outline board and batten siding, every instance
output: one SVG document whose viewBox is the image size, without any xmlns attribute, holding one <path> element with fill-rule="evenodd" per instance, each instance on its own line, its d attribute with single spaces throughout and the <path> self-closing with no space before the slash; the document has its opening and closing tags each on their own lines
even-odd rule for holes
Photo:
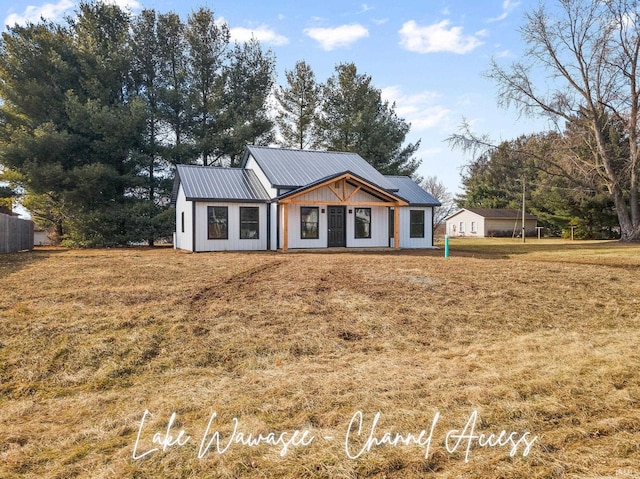
<svg viewBox="0 0 640 479">
<path fill-rule="evenodd" d="M 433 207 L 428 207 L 409 206 L 400 208 L 400 248 L 410 249 L 433 248 L 432 238 L 433 240 Z M 417 210 L 424 211 L 424 237 L 420 238 L 410 238 L 410 210 Z M 394 243 L 393 237 L 390 240 L 392 247 Z"/>
<path fill-rule="evenodd" d="M 196 202 L 195 220 L 197 225 L 195 242 L 196 244 L 195 252 L 228 251 L 267 250 L 267 203 L 261 203 L 215 202 Z M 208 206 L 220 206 L 228 208 L 228 239 L 208 239 Z M 240 239 L 240 207 L 259 207 L 259 239 Z"/>
<path fill-rule="evenodd" d="M 322 201 L 333 202 L 337 200 L 336 195 L 326 186 L 296 197 L 296 204 L 290 204 L 288 214 L 289 248 L 327 248 L 327 220 L 328 204 L 317 204 Z M 355 208 L 360 207 L 346 204 L 345 208 L 346 226 L 346 247 L 388 247 L 389 243 L 388 234 L 388 207 L 384 206 L 376 207 L 371 207 L 371 238 L 355 238 Z M 300 208 L 306 206 L 319 207 L 318 239 L 301 239 L 300 234 L 301 221 L 300 216 Z M 379 199 L 361 190 L 352 195 L 351 202 L 383 202 Z M 280 240 L 279 248 L 283 246 L 283 226 L 281 224 L 279 236 Z M 346 194 L 348 195 L 356 189 L 353 185 L 347 185 Z M 281 206 L 279 214 L 282 222 L 283 214 Z M 308 200 L 310 204 L 303 204 Z"/>
<path fill-rule="evenodd" d="M 328 206 L 324 205 L 311 204 L 307 205 L 289 204 L 288 221 L 289 240 L 288 245 L 289 249 L 302 248 L 326 248 L 328 243 L 327 218 Z M 346 205 L 346 226 L 346 247 L 389 247 L 389 241 L 388 235 L 389 229 L 387 207 L 371 207 L 371 238 L 355 238 L 355 208 L 359 207 Z M 302 239 L 300 233 L 301 224 L 300 215 L 300 208 L 306 206 L 319 207 L 318 239 Z M 280 248 L 282 247 L 283 227 L 280 227 Z M 280 211 L 280 217 L 283 218 L 282 205 Z"/>
<path fill-rule="evenodd" d="M 323 248 L 327 247 L 327 207 L 320 205 L 305 205 L 291 204 L 288 208 L 288 224 L 289 237 L 288 248 Z M 318 207 L 319 218 L 318 231 L 318 239 L 303 239 L 300 237 L 301 223 L 300 209 L 305 206 L 309 206 Z M 283 228 L 281 228 L 280 235 L 280 247 L 282 247 L 283 237 Z M 280 216 L 282 222 L 283 220 L 283 210 L 281 205 Z M 323 208 L 325 212 L 322 213 Z"/>
<path fill-rule="evenodd" d="M 244 169 L 249 169 L 253 171 L 260 182 L 271 199 L 278 197 L 278 190 L 272 187 L 271 183 L 262 169 L 256 161 L 253 156 L 249 155 Z M 276 251 L 279 247 L 277 243 L 278 233 L 278 220 L 277 222 L 278 214 L 278 205 L 274 202 L 267 206 L 270 210 L 270 246 L 271 250 Z"/>
<path fill-rule="evenodd" d="M 273 188 L 271 183 L 264 172 L 256 161 L 253 156 L 249 155 L 244 169 L 249 169 L 253 171 L 256 175 L 258 179 L 271 199 L 274 199 L 278 194 L 277 189 Z"/>
<path fill-rule="evenodd" d="M 355 238 L 355 209 L 357 207 L 348 206 L 346 218 L 347 240 L 347 247 L 389 247 L 389 207 L 371 207 L 371 238 Z M 353 213 L 348 213 L 350 209 Z"/>
<path fill-rule="evenodd" d="M 193 202 L 187 201 L 182 185 L 180 185 L 176 200 L 176 230 L 174 242 L 174 248 L 193 251 Z M 183 218 L 184 220 L 184 231 L 183 228 Z"/>
</svg>

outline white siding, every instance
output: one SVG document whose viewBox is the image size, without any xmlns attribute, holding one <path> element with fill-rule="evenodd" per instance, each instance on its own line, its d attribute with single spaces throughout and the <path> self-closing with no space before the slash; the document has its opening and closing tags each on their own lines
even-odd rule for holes
<svg viewBox="0 0 640 479">
<path fill-rule="evenodd" d="M 270 209 L 270 246 L 271 250 L 276 251 L 280 245 L 277 244 L 278 240 L 278 205 L 274 202 L 266 206 Z"/>
<path fill-rule="evenodd" d="M 265 250 L 267 250 L 267 209 L 268 205 L 263 203 L 238 203 L 216 202 L 198 202 L 196 205 L 196 222 L 197 226 L 196 237 L 196 252 L 213 251 Z M 228 207 L 228 239 L 224 240 L 212 240 L 208 239 L 208 225 L 207 206 L 219 206 Z M 259 239 L 240 239 L 240 207 L 253 207 L 259 207 Z"/>
<path fill-rule="evenodd" d="M 293 249 L 298 248 L 327 248 L 327 227 L 328 204 L 302 204 L 290 204 L 288 208 L 288 223 L 289 236 L 288 247 Z M 345 208 L 346 218 L 346 247 L 389 247 L 388 228 L 388 207 L 384 206 L 376 207 L 371 207 L 371 238 L 355 238 L 355 208 L 360 207 L 346 204 Z M 306 206 L 319 207 L 319 228 L 318 239 L 301 239 L 300 234 L 300 208 Z M 337 196 L 326 186 L 295 198 L 297 202 L 316 202 L 327 201 L 333 202 L 338 200 Z M 383 201 L 363 191 L 359 191 L 350 199 L 355 202 L 381 202 Z M 283 228 L 281 224 L 280 229 L 280 242 L 278 246 L 282 248 L 283 238 Z M 346 191 L 347 196 L 356 188 L 348 184 Z M 280 206 L 280 221 L 283 222 L 283 207 Z"/>
<path fill-rule="evenodd" d="M 192 202 L 186 200 L 186 198 L 182 186 L 180 184 L 176 201 L 176 226 L 175 243 L 174 248 L 192 251 L 193 247 L 193 241 Z M 184 232 L 182 227 L 184 217 Z"/>
<path fill-rule="evenodd" d="M 433 216 L 432 218 L 433 208 L 431 207 L 416 207 L 409 206 L 400 208 L 400 247 L 408 249 L 427 248 L 433 248 L 432 238 L 433 238 L 432 230 Z M 410 238 L 410 210 L 417 210 L 424 211 L 424 237 L 420 238 Z"/>
<path fill-rule="evenodd" d="M 253 157 L 254 156 L 249 155 L 245 168 L 248 169 L 253 170 L 262 185 L 271 199 L 275 198 L 277 195 L 277 189 L 273 188 L 270 182 L 265 174 Z"/>
<path fill-rule="evenodd" d="M 327 207 L 320 205 L 305 205 L 291 204 L 288 206 L 289 240 L 289 248 L 323 248 L 327 246 Z M 300 217 L 300 208 L 306 206 L 314 206 L 319 208 L 319 212 L 318 239 L 300 239 L 300 228 L 301 224 Z M 283 220 L 282 209 L 280 219 Z M 282 231 L 281 233 L 281 244 L 282 242 Z"/>
<path fill-rule="evenodd" d="M 446 222 L 446 234 L 453 237 L 457 236 L 478 237 L 484 237 L 486 232 L 486 227 L 485 218 L 475 213 L 463 209 L 462 211 L 448 219 Z M 472 232 L 472 222 L 476 222 L 476 228 L 475 232 Z M 461 231 L 461 222 L 463 226 L 463 231 Z"/>
<path fill-rule="evenodd" d="M 269 180 L 252 155 L 249 155 L 245 168 L 248 169 L 253 170 L 262 185 L 271 199 L 277 198 L 278 194 L 277 189 L 273 188 Z M 278 226 L 277 219 L 278 207 L 275 202 L 267 206 L 270 210 L 270 248 L 275 251 L 281 246 L 277 244 L 278 240 Z"/>
<path fill-rule="evenodd" d="M 371 207 L 371 238 L 355 238 L 355 207 L 347 206 L 347 216 L 346 223 L 347 230 L 346 239 L 347 247 L 389 247 L 388 207 Z"/>
</svg>

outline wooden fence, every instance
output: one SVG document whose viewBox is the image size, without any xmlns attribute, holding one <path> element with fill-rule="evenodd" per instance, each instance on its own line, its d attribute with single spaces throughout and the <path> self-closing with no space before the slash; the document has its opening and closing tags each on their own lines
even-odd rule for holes
<svg viewBox="0 0 640 479">
<path fill-rule="evenodd" d="M 34 245 L 34 225 L 32 221 L 19 218 L 0 213 L 0 253 L 7 253 L 25 250 L 32 250 Z"/>
</svg>

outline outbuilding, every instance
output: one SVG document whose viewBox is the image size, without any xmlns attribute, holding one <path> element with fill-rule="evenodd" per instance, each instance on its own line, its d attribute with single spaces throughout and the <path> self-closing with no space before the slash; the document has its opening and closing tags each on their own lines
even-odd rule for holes
<svg viewBox="0 0 640 479">
<path fill-rule="evenodd" d="M 520 236 L 523 226 L 522 211 L 517 209 L 464 208 L 445 218 L 447 236 L 453 237 L 464 236 L 469 237 L 505 237 Z M 525 213 L 524 220 L 525 236 L 532 236 L 536 234 L 537 218 L 535 215 Z"/>
</svg>

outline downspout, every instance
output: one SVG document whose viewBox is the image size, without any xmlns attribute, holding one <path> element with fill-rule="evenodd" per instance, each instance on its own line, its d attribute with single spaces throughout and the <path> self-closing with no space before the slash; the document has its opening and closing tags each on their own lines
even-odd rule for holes
<svg viewBox="0 0 640 479">
<path fill-rule="evenodd" d="M 192 200 L 192 252 L 197 252 L 196 249 L 196 202 Z"/>
</svg>

